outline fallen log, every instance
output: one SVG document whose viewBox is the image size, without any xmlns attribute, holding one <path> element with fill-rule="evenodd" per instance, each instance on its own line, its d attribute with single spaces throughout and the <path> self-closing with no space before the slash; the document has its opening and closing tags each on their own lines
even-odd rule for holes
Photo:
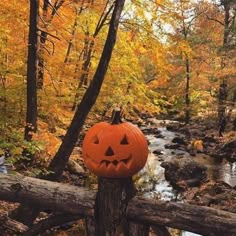
<svg viewBox="0 0 236 236">
<path fill-rule="evenodd" d="M 129 202 L 127 210 L 128 220 L 130 220 L 149 225 L 160 225 L 167 226 L 184 230 L 204 235 L 220 235 L 236 235 L 236 214 L 212 208 L 181 203 L 159 201 L 153 201 L 135 198 Z"/>
<path fill-rule="evenodd" d="M 49 209 L 59 211 L 68 212 L 73 214 L 82 215 L 89 215 L 93 216 L 93 210 L 95 199 L 95 191 L 84 188 L 73 186 L 66 184 L 58 183 L 24 176 L 20 175 L 14 175 L 0 174 L 0 199 L 5 201 L 18 202 L 28 204 L 32 206 L 38 206 L 44 209 Z"/>
<path fill-rule="evenodd" d="M 171 202 L 166 202 L 158 200 L 154 201 L 137 198 L 134 198 L 129 201 L 126 213 L 127 219 L 132 222 L 153 227 L 154 226 L 166 226 L 185 230 L 204 235 L 236 235 L 236 214 L 208 207 L 199 206 L 181 203 Z M 19 175 L 14 175 L 0 174 L 0 200 L 24 203 L 39 206 L 43 209 L 49 209 L 84 216 L 93 217 L 95 200 L 95 191 L 83 188 L 60 183 L 52 182 Z"/>
<path fill-rule="evenodd" d="M 18 234 L 26 231 L 27 229 L 28 231 L 28 227 L 24 225 L 19 222 L 13 220 L 8 217 L 7 214 L 0 214 L 0 232 L 8 232 L 8 231 L 14 234 L 14 235 L 18 233 Z"/>
<path fill-rule="evenodd" d="M 81 217 L 77 215 L 68 214 L 67 212 L 67 214 L 63 214 L 53 215 L 48 218 L 45 219 L 34 225 L 28 230 L 25 232 L 24 232 L 23 236 L 31 236 L 40 235 L 46 231 L 47 230 L 52 228 L 56 226 L 59 226 L 66 223 L 79 220 Z"/>
</svg>

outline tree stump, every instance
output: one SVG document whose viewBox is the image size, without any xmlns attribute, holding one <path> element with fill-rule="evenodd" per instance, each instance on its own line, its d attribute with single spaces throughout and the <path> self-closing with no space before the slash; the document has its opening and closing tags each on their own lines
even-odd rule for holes
<svg viewBox="0 0 236 236">
<path fill-rule="evenodd" d="M 149 227 L 150 229 L 149 225 L 138 224 L 133 222 L 129 222 L 129 236 L 149 236 Z"/>
<path fill-rule="evenodd" d="M 95 210 L 95 214 L 96 226 L 95 230 L 96 236 L 114 236 L 129 235 L 129 228 L 126 216 L 126 210 L 128 202 L 134 195 L 135 190 L 133 185 L 132 178 L 111 179 L 107 178 L 103 178 L 99 177 L 98 180 L 98 191 L 96 199 Z"/>
</svg>

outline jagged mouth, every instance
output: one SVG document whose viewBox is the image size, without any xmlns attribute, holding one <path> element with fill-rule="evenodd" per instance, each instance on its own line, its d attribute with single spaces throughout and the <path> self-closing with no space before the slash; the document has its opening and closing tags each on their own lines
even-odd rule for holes
<svg viewBox="0 0 236 236">
<path fill-rule="evenodd" d="M 127 166 L 129 163 L 131 159 L 131 155 L 130 154 L 128 158 L 126 158 L 119 160 L 115 160 L 111 161 L 107 160 L 103 160 L 100 162 L 100 166 L 103 165 L 105 165 L 107 168 L 109 165 L 113 165 L 116 166 L 120 164 L 121 163 L 125 164 Z"/>
<path fill-rule="evenodd" d="M 119 160 L 114 160 L 114 157 L 113 160 L 103 160 L 99 162 L 99 163 L 89 157 L 90 156 L 86 154 L 86 162 L 89 163 L 95 167 L 101 169 L 105 169 L 103 168 L 113 171 L 115 171 L 119 169 L 126 169 L 128 170 L 132 164 L 132 154 L 129 155 L 128 158 L 124 158 Z"/>
</svg>

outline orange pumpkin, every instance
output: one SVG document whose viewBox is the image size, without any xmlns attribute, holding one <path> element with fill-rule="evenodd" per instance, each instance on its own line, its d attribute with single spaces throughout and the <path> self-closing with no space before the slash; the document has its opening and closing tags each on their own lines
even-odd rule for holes
<svg viewBox="0 0 236 236">
<path fill-rule="evenodd" d="M 87 166 L 89 170 L 98 176 L 113 178 L 119 178 L 128 177 L 133 175 L 143 168 L 146 162 L 148 154 L 148 146 L 145 137 L 141 131 L 135 126 L 130 123 L 126 122 L 122 123 L 116 121 L 111 124 L 104 122 L 99 123 L 90 128 L 87 133 L 84 139 L 82 148 L 83 150 L 83 156 L 85 165 Z"/>
</svg>

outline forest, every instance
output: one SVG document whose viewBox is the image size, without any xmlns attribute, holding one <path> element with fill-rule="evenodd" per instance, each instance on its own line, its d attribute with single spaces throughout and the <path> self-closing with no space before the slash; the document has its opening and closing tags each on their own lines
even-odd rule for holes
<svg viewBox="0 0 236 236">
<path fill-rule="evenodd" d="M 33 0 L 9 1 L 1 0 L 0 5 L 0 207 L 0 235 L 66 235 L 109 236 L 128 235 L 132 236 L 163 235 L 192 235 L 188 231 L 201 235 L 236 235 L 236 43 L 236 0 Z M 196 226 L 182 216 L 175 222 L 170 224 L 157 218 L 157 227 L 141 217 L 138 221 L 149 227 L 144 229 L 129 226 L 131 234 L 122 229 L 123 234 L 117 233 L 117 217 L 112 223 L 116 229 L 105 233 L 109 220 L 104 209 L 111 207 L 100 201 L 123 188 L 129 192 L 134 185 L 135 195 L 154 200 L 163 200 L 171 204 L 170 208 L 181 215 L 190 210 L 190 219 L 198 221 L 198 215 L 192 213 L 191 205 L 206 206 L 213 209 L 198 210 L 197 214 L 204 214 L 212 220 L 211 224 L 218 224 L 212 215 L 217 214 L 223 221 L 216 230 L 205 225 Z M 129 152 L 135 152 L 126 159 L 112 160 L 113 166 L 119 166 L 120 173 L 106 169 L 110 162 L 102 160 L 105 167 L 99 170 L 86 158 L 97 155 L 100 159 L 106 144 L 105 156 L 114 156 L 116 152 L 112 146 L 116 139 L 121 139 L 122 153 L 131 145 Z M 125 204 L 128 220 L 134 221 L 140 205 L 129 198 Z M 107 128 L 103 122 L 111 122 L 111 127 L 124 126 L 125 134 L 121 136 L 121 127 L 111 136 L 102 136 Z M 92 138 L 94 143 L 102 146 L 96 151 L 86 141 Z M 96 222 L 90 223 L 94 205 Z M 121 169 L 125 162 L 130 162 L 128 171 Z M 131 160 L 134 155 L 140 162 L 132 165 Z M 172 219 L 167 212 L 161 209 L 164 217 Z M 73 199 L 74 208 L 68 199 Z M 180 207 L 183 202 L 190 205 Z M 107 188 L 107 196 L 102 190 Z M 95 230 L 90 232 L 94 223 Z M 152 211 L 156 206 L 152 203 Z M 96 189 L 98 193 L 95 201 Z"/>
</svg>

